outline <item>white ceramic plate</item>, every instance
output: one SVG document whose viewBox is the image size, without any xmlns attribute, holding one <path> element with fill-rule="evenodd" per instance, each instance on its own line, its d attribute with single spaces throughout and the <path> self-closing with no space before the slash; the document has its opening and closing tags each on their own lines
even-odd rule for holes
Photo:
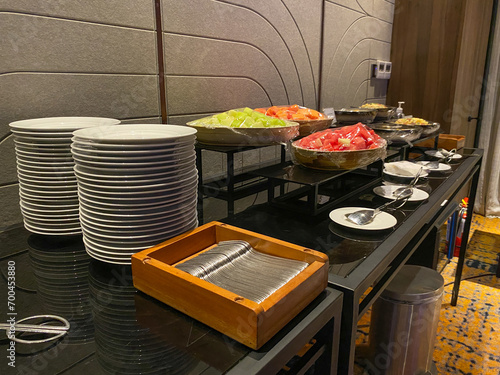
<svg viewBox="0 0 500 375">
<path fill-rule="evenodd" d="M 429 150 L 425 151 L 425 155 L 426 154 L 433 157 L 441 159 L 447 157 L 440 152 L 441 151 L 436 150 Z M 463 155 L 456 153 L 452 156 L 452 159 L 461 159 Z"/>
<path fill-rule="evenodd" d="M 80 234 L 82 233 L 81 228 L 78 227 L 78 228 L 66 230 L 58 229 L 60 230 L 49 230 L 30 225 L 24 221 L 24 225 L 27 230 L 33 233 L 45 235 L 65 235 L 63 236 Z"/>
<path fill-rule="evenodd" d="M 141 206 L 137 207 L 130 207 L 122 206 L 118 207 L 106 206 L 84 199 L 81 195 L 79 203 L 81 207 L 84 207 L 87 212 L 95 217 L 98 215 L 102 216 L 102 220 L 112 220 L 119 217 L 120 221 L 127 219 L 136 220 L 146 219 L 150 216 L 159 216 L 182 210 L 184 206 L 189 206 L 197 202 L 197 195 L 195 194 L 186 196 L 182 196 L 178 199 L 168 203 L 149 207 L 145 207 Z"/>
<path fill-rule="evenodd" d="M 117 175 L 109 174 L 104 174 L 99 171 L 90 170 L 75 164 L 74 170 L 74 174 L 80 178 L 93 179 L 106 184 L 111 183 L 116 183 L 120 184 L 127 183 L 143 183 L 140 181 L 150 181 L 167 178 L 177 178 L 183 178 L 183 176 L 189 175 L 193 170 L 196 171 L 195 167 L 191 164 L 187 164 L 186 166 L 179 168 L 170 168 L 151 173 L 146 173 L 128 174 L 122 173 Z"/>
<path fill-rule="evenodd" d="M 423 165 L 425 169 L 429 172 L 433 172 L 434 171 L 438 172 L 442 172 L 451 170 L 451 166 L 449 164 L 439 163 L 437 168 L 431 168 L 427 165 L 432 162 L 428 161 L 419 161 L 418 164 Z"/>
<path fill-rule="evenodd" d="M 50 225 L 63 225 L 74 224 L 78 225 L 79 221 L 79 214 L 73 215 L 69 215 L 61 214 L 57 215 L 57 217 L 45 215 L 41 215 L 33 214 L 29 212 L 24 209 L 21 209 L 23 217 L 27 218 L 33 222 Z"/>
<path fill-rule="evenodd" d="M 104 256 L 101 256 L 97 254 L 92 250 L 89 247 L 88 242 L 87 244 L 84 238 L 84 240 L 85 244 L 87 253 L 93 258 L 100 261 L 107 263 L 119 265 L 130 265 L 131 263 L 131 259 L 127 260 L 116 260 L 110 259 Z"/>
<path fill-rule="evenodd" d="M 54 226 L 42 224 L 37 222 L 33 222 L 26 218 L 24 218 L 24 225 L 30 228 L 26 229 L 33 229 L 41 231 L 45 231 L 47 233 L 62 233 L 66 234 L 76 232 L 81 232 L 80 224 L 75 223 L 68 225 L 54 225 Z"/>
<path fill-rule="evenodd" d="M 53 180 L 48 180 L 32 178 L 27 178 L 21 175 L 18 175 L 18 179 L 21 184 L 25 184 L 27 186 L 39 187 L 43 187 L 44 189 L 48 189 L 53 188 L 60 189 L 64 187 L 68 187 L 73 188 L 77 186 L 77 181 L 75 177 L 75 179 Z"/>
<path fill-rule="evenodd" d="M 55 195 L 64 194 L 69 192 L 73 193 L 77 193 L 77 185 L 70 185 L 50 186 L 42 184 L 32 184 L 20 181 L 19 186 L 25 190 L 29 191 L 38 192 L 44 195 Z"/>
<path fill-rule="evenodd" d="M 115 157 L 131 156 L 138 157 L 165 156 L 185 151 L 194 150 L 194 142 L 177 143 L 171 146 L 167 146 L 160 149 L 133 149 L 129 150 L 111 149 L 99 149 L 88 145 L 84 145 L 78 142 L 71 145 L 72 150 L 76 151 L 82 155 L 90 155 L 95 156 L 95 155 Z"/>
<path fill-rule="evenodd" d="M 172 149 L 176 149 L 178 147 L 184 147 L 188 145 L 193 146 L 196 140 L 196 136 L 192 136 L 178 139 L 167 140 L 156 143 L 138 144 L 104 143 L 100 143 L 93 141 L 82 139 L 74 136 L 72 137 L 73 145 L 82 148 L 87 148 L 95 150 L 116 151 L 126 151 L 155 152 Z"/>
<path fill-rule="evenodd" d="M 62 206 L 42 205 L 32 204 L 28 202 L 22 201 L 19 203 L 22 208 L 31 212 L 41 214 L 45 213 L 50 214 L 78 214 L 78 204 Z"/>
<path fill-rule="evenodd" d="M 394 199 L 395 197 L 391 194 L 397 189 L 402 187 L 406 187 L 406 185 L 384 185 L 373 188 L 373 192 L 382 197 L 389 199 Z M 422 201 L 428 198 L 429 194 L 423 190 L 417 189 L 413 189 L 413 194 L 409 197 L 408 201 L 412 201 L 413 202 L 418 201 Z"/>
<path fill-rule="evenodd" d="M 78 179 L 81 183 L 85 183 L 90 187 L 104 188 L 110 190 L 134 190 L 141 189 L 145 186 L 151 188 L 158 187 L 168 184 L 190 179 L 197 175 L 197 170 L 187 169 L 185 173 L 181 175 L 172 175 L 159 178 L 131 180 L 129 179 L 106 180 L 95 178 L 89 178 L 81 174 L 75 170 L 75 173 Z"/>
<path fill-rule="evenodd" d="M 384 168 L 383 173 L 384 173 L 390 176 L 392 176 L 402 178 L 412 179 L 415 177 L 410 175 L 410 176 L 399 174 L 391 173 L 387 171 Z M 418 179 L 423 178 L 428 176 L 428 172 L 424 169 L 421 173 Z"/>
<path fill-rule="evenodd" d="M 184 231 L 193 226 L 197 220 L 196 218 L 190 223 L 181 225 L 177 227 L 171 227 L 156 234 L 149 234 L 133 232 L 135 235 L 129 235 L 103 234 L 96 231 L 95 229 L 82 224 L 82 228 L 84 236 L 88 237 L 88 238 L 111 244 L 118 246 L 124 244 L 136 245 L 139 246 L 152 243 L 158 243 L 163 241 L 168 238 L 170 238 Z"/>
<path fill-rule="evenodd" d="M 70 152 L 71 148 L 71 142 L 57 143 L 37 143 L 29 142 L 21 140 L 14 138 L 14 142 L 16 146 L 24 149 L 39 150 L 43 152 L 58 152 L 57 149 L 61 152 Z"/>
<path fill-rule="evenodd" d="M 365 230 L 372 231 L 383 230 L 388 229 L 394 227 L 397 223 L 397 219 L 393 216 L 385 212 L 378 214 L 371 223 L 364 225 L 357 225 L 347 220 L 345 216 L 347 214 L 349 214 L 359 210 L 370 209 L 362 207 L 342 207 L 344 208 L 339 208 L 330 212 L 329 216 L 331 220 L 337 224 L 350 228 L 360 230 Z"/>
<path fill-rule="evenodd" d="M 64 147 L 39 147 L 36 145 L 25 145 L 15 142 L 15 150 L 19 152 L 20 151 L 25 153 L 46 155 L 59 154 L 67 155 L 71 155 L 71 147 L 64 145 Z"/>
<path fill-rule="evenodd" d="M 109 165 L 106 167 L 98 167 L 88 163 L 83 164 L 79 161 L 75 160 L 75 165 L 79 166 L 79 170 L 89 173 L 100 175 L 117 175 L 121 176 L 134 175 L 141 175 L 146 176 L 157 173 L 169 173 L 176 170 L 185 168 L 188 166 L 195 170 L 195 156 L 187 160 L 180 162 L 160 164 L 149 167 L 138 166 L 132 167 L 128 167 L 127 164 L 113 163 L 116 165 Z"/>
<path fill-rule="evenodd" d="M 53 145 L 57 147 L 64 145 L 70 146 L 72 142 L 70 138 L 62 137 L 35 137 L 15 135 L 15 141 L 21 143 L 26 143 L 31 144 L 48 146 Z"/>
<path fill-rule="evenodd" d="M 168 141 L 196 135 L 196 130 L 186 126 L 170 125 L 133 124 L 130 125 L 122 125 L 118 127 L 108 126 L 101 126 L 77 130 L 73 133 L 76 139 L 88 140 L 101 143 L 124 144 L 138 144 L 159 143 L 163 141 Z"/>
<path fill-rule="evenodd" d="M 74 174 L 62 175 L 63 176 L 55 175 L 36 175 L 36 171 L 35 173 L 28 171 L 28 174 L 22 171 L 18 170 L 18 178 L 29 183 L 34 184 L 43 184 L 47 186 L 51 184 L 55 186 L 58 185 L 77 185 L 77 179 Z"/>
<path fill-rule="evenodd" d="M 197 195 L 197 187 L 195 187 L 191 190 L 187 190 L 176 194 L 170 194 L 159 199 L 157 198 L 153 198 L 141 200 L 135 200 L 127 201 L 119 198 L 113 199 L 112 198 L 104 199 L 100 196 L 91 195 L 80 190 L 78 193 L 79 195 L 79 199 L 97 207 L 108 207 L 111 209 L 145 209 L 149 207 L 156 207 L 175 203 L 182 200 L 191 198 Z"/>
<path fill-rule="evenodd" d="M 68 169 L 72 169 L 74 165 L 73 161 L 71 159 L 63 161 L 52 160 L 46 161 L 47 160 L 42 160 L 22 159 L 18 157 L 17 160 L 17 164 L 29 168 L 53 169 L 65 168 Z"/>
<path fill-rule="evenodd" d="M 121 238 L 124 236 L 130 236 L 137 233 L 149 236 L 161 235 L 167 231 L 174 230 L 178 228 L 192 223 L 196 215 L 196 211 L 195 213 L 184 219 L 184 221 L 167 222 L 153 225 L 132 226 L 122 227 L 115 226 L 111 227 L 103 226 L 98 226 L 83 216 L 81 218 L 82 226 L 89 232 L 105 236 L 117 236 Z"/>
<path fill-rule="evenodd" d="M 194 175 L 186 178 L 174 180 L 172 179 L 168 180 L 164 180 L 165 182 L 157 184 L 127 185 L 124 183 L 120 186 L 114 185 L 110 186 L 107 184 L 103 184 L 100 186 L 96 184 L 91 184 L 84 180 L 80 180 L 79 185 L 91 193 L 105 193 L 106 196 L 119 195 L 121 196 L 126 195 L 145 195 L 150 193 L 153 194 L 170 191 L 181 188 L 190 188 L 194 182 L 198 180 L 198 176 Z"/>
<path fill-rule="evenodd" d="M 51 166 L 40 166 L 28 164 L 24 162 L 18 160 L 17 163 L 18 171 L 25 171 L 35 173 L 35 174 L 40 173 L 58 174 L 59 173 L 68 173 L 73 174 L 73 165 L 59 166 L 55 165 Z"/>
<path fill-rule="evenodd" d="M 145 187 L 143 190 L 135 191 L 112 191 L 101 189 L 102 190 L 89 189 L 87 185 L 82 182 L 78 185 L 78 189 L 83 193 L 104 199 L 110 200 L 113 199 L 127 201 L 139 201 L 153 199 L 167 198 L 172 195 L 180 194 L 185 190 L 191 191 L 191 189 L 197 186 L 197 177 L 194 178 L 184 184 L 173 184 L 167 187 L 154 190 L 150 190 Z"/>
<path fill-rule="evenodd" d="M 26 157 L 44 157 L 48 158 L 53 157 L 71 157 L 71 149 L 56 149 L 59 151 L 53 151 L 49 150 L 45 151 L 39 149 L 27 148 L 20 146 L 15 147 L 16 154 L 25 156 Z"/>
<path fill-rule="evenodd" d="M 72 131 L 64 132 L 65 131 L 57 132 L 46 132 L 18 130 L 12 129 L 12 133 L 17 136 L 24 137 L 48 138 L 62 138 L 71 139 L 72 137 Z"/>
<path fill-rule="evenodd" d="M 74 164 L 72 157 L 69 155 L 54 156 L 32 155 L 28 155 L 20 154 L 16 152 L 16 159 L 28 163 L 40 163 L 38 162 L 51 164 L 60 163 L 70 163 Z"/>
<path fill-rule="evenodd" d="M 73 197 L 77 197 L 77 188 L 69 188 L 66 190 L 49 190 L 43 191 L 39 189 L 35 188 L 34 189 L 29 186 L 25 184 L 20 184 L 19 188 L 21 192 L 28 196 L 33 195 L 33 197 L 68 197 L 66 198 Z"/>
<path fill-rule="evenodd" d="M 149 245 L 135 246 L 121 246 L 119 247 L 104 243 L 91 239 L 87 237 L 84 237 L 84 242 L 86 245 L 90 244 L 92 249 L 98 249 L 101 254 L 109 252 L 117 252 L 121 251 L 125 253 L 130 252 L 137 252 L 145 249 L 152 246 L 156 245 L 156 242 Z"/>
<path fill-rule="evenodd" d="M 196 159 L 194 152 L 191 152 L 189 156 L 171 159 L 154 159 L 149 161 L 137 162 L 132 159 L 125 159 L 122 161 L 103 161 L 99 161 L 84 159 L 77 155 L 73 155 L 76 164 L 87 167 L 124 169 L 131 168 L 140 168 L 146 170 L 151 170 L 151 168 L 161 168 L 175 166 L 182 166 L 188 164 L 192 164 Z"/>
<path fill-rule="evenodd" d="M 100 227 L 122 229 L 126 227 L 148 227 L 161 224 L 170 224 L 176 221 L 181 221 L 187 217 L 190 218 L 196 213 L 196 201 L 195 204 L 186 205 L 181 209 L 169 212 L 170 211 L 164 212 L 158 215 L 153 215 L 138 217 L 131 217 L 127 215 L 117 215 L 113 218 L 107 217 L 88 209 L 82 205 L 80 208 L 80 215 L 90 224 Z"/>
<path fill-rule="evenodd" d="M 111 163 L 115 162 L 122 163 L 153 163 L 173 161 L 181 161 L 189 158 L 195 156 L 195 150 L 191 147 L 177 152 L 161 154 L 140 155 L 140 156 L 128 154 L 114 155 L 107 155 L 83 153 L 75 148 L 72 149 L 73 157 L 83 161 L 101 163 Z"/>
<path fill-rule="evenodd" d="M 9 124 L 10 128 L 14 130 L 38 132 L 49 132 L 68 131 L 72 131 L 83 128 L 88 127 L 108 125 L 115 125 L 120 123 L 120 120 L 110 118 L 92 117 L 49 117 L 47 118 L 42 118 L 22 120 L 13 122 Z"/>
</svg>

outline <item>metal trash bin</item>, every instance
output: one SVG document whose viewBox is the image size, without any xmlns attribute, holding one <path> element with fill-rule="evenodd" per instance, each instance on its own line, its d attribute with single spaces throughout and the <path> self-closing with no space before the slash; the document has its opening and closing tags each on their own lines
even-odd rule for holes
<svg viewBox="0 0 500 375">
<path fill-rule="evenodd" d="M 372 310 L 369 338 L 369 357 L 366 370 L 374 374 L 397 375 L 438 374 L 433 361 L 434 344 L 437 330 L 444 287 L 444 279 L 437 271 L 424 267 L 405 264 L 374 304 Z"/>
</svg>

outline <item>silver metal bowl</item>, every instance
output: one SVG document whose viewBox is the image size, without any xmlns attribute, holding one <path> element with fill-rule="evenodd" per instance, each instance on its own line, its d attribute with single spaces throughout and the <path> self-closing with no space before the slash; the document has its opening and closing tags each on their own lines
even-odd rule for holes
<svg viewBox="0 0 500 375">
<path fill-rule="evenodd" d="M 412 142 L 420 138 L 423 132 L 422 127 L 418 127 L 412 126 L 395 124 L 387 123 L 379 123 L 375 124 L 371 124 L 370 127 L 374 130 L 376 134 L 385 139 L 390 143 L 407 143 Z"/>
<path fill-rule="evenodd" d="M 419 129 L 423 130 L 422 131 L 421 136 L 426 136 L 430 135 L 434 133 L 440 129 L 440 124 L 436 122 L 432 122 L 430 121 L 426 124 L 396 124 L 394 120 L 387 122 L 392 126 L 402 126 L 411 127 Z"/>
<path fill-rule="evenodd" d="M 335 110 L 335 114 L 337 123 L 344 125 L 356 124 L 360 122 L 365 124 L 369 124 L 373 122 L 375 118 L 377 113 L 377 109 L 351 108 L 343 108 L 339 110 Z"/>
</svg>

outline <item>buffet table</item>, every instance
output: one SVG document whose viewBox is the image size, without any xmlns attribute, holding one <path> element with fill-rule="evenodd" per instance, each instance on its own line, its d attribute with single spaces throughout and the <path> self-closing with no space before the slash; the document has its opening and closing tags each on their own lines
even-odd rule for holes
<svg viewBox="0 0 500 375">
<path fill-rule="evenodd" d="M 19 318 L 43 314 L 60 315 L 73 322 L 72 331 L 61 341 L 47 347 L 19 344 L 15 371 L 36 372 L 40 374 L 123 373 L 139 373 L 148 369 L 151 373 L 208 374 L 267 374 L 280 372 L 284 365 L 291 370 L 284 373 L 304 373 L 311 365 L 320 374 L 332 373 L 353 374 L 356 327 L 358 321 L 405 263 L 410 262 L 432 267 L 435 263 L 436 246 L 439 228 L 446 220 L 463 196 L 459 196 L 461 189 L 470 182 L 468 214 L 463 238 L 467 240 L 483 150 L 463 149 L 461 159 L 453 162 L 451 171 L 441 176 L 429 177 L 425 188 L 431 196 L 423 202 L 409 203 L 392 214 L 398 219 L 394 228 L 368 234 L 338 226 L 329 219 L 327 210 L 311 215 L 294 213 L 285 206 L 257 205 L 221 221 L 226 223 L 323 252 L 329 256 L 329 287 L 260 350 L 253 351 L 196 321 L 137 291 L 132 285 L 130 267 L 108 265 L 87 257 L 80 236 L 74 236 L 54 242 L 43 236 L 31 235 L 19 227 L 0 234 L 1 251 L 0 266 L 3 276 L 0 280 L 0 295 L 7 301 L 7 281 L 5 272 L 9 261 L 16 264 L 16 299 L 15 310 Z M 380 173 L 370 173 L 369 169 L 340 175 L 347 185 L 350 176 L 362 176 L 364 187 L 355 194 L 345 194 L 346 187 L 332 179 L 327 196 L 333 203 L 329 208 L 356 206 L 375 207 L 386 201 L 372 193 L 372 187 L 381 183 Z M 456 305 L 467 241 L 462 241 L 452 303 Z M 54 265 L 39 255 L 45 251 L 66 256 L 64 264 Z M 302 357 L 294 356 L 306 345 L 312 346 Z M 77 271 L 71 267 L 73 257 L 80 259 Z M 211 212 L 205 211 L 204 222 L 212 221 Z M 7 317 L 6 305 L 2 303 L 1 315 Z M 4 339 L 0 344 L 4 352 L 9 343 Z"/>
<path fill-rule="evenodd" d="M 463 196 L 459 196 L 460 191 L 470 183 L 468 191 L 469 203 L 463 238 L 468 238 L 483 150 L 477 149 L 461 149 L 462 158 L 453 162 L 451 171 L 439 176 L 428 178 L 428 183 L 424 188 L 431 194 L 426 201 L 408 204 L 392 214 L 397 218 L 397 225 L 391 229 L 368 234 L 366 232 L 350 230 L 335 224 L 329 219 L 327 212 L 313 216 L 303 214 L 295 214 L 283 207 L 264 205 L 255 206 L 226 220 L 227 223 L 327 253 L 330 261 L 329 283 L 331 287 L 344 293 L 341 336 L 341 344 L 339 350 L 339 374 L 349 374 L 353 372 L 356 329 L 359 318 L 365 313 L 403 265 L 407 262 L 432 267 L 436 265 L 437 247 L 439 228 L 453 212 Z M 372 186 L 382 183 L 381 178 L 373 177 L 371 182 L 365 182 L 366 188 L 353 196 L 347 193 L 342 200 L 342 182 L 339 186 L 339 193 L 336 197 L 334 192 L 330 192 L 334 207 L 356 206 L 375 207 L 386 202 L 372 193 Z M 451 305 L 456 305 L 459 291 L 460 279 L 468 240 L 462 241 Z M 330 178 L 330 174 L 325 174 L 324 179 Z"/>
</svg>

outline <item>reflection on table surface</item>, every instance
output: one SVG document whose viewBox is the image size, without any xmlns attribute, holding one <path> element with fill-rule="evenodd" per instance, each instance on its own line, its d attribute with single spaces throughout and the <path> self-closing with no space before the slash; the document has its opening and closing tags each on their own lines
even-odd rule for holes
<svg viewBox="0 0 500 375">
<path fill-rule="evenodd" d="M 58 315 L 68 320 L 72 326 L 62 341 L 45 344 L 16 344 L 17 357 L 15 373 L 55 374 L 63 370 L 68 366 L 78 364 L 78 373 L 105 374 L 200 374 L 209 369 L 213 373 L 224 373 L 248 353 L 250 349 L 148 296 L 136 290 L 133 285 L 131 267 L 106 264 L 90 258 L 85 251 L 81 236 L 63 237 L 51 237 L 32 234 L 26 238 L 27 232 L 19 229 L 18 240 L 26 242 L 28 249 L 8 258 L 16 262 L 17 304 L 18 319 L 29 316 L 45 314 Z M 6 289 L 6 280 L 2 277 L 0 284 L 3 293 Z M 1 263 L 2 270 L 6 269 L 4 259 Z M 0 347 L 7 346 L 7 341 L 3 340 Z"/>
</svg>

